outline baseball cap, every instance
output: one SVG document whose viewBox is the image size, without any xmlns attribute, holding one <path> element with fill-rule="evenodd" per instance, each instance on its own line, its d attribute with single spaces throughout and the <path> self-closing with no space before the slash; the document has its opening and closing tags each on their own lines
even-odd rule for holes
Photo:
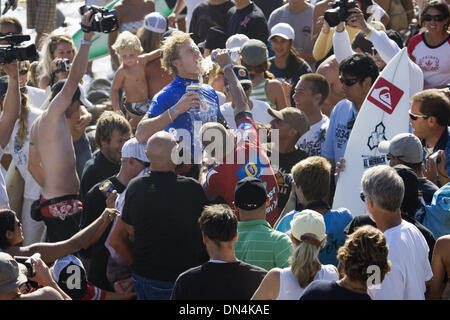
<svg viewBox="0 0 450 320">
<path fill-rule="evenodd" d="M 97 105 L 95 104 L 100 104 L 103 102 L 110 100 L 110 96 L 108 92 L 104 90 L 93 90 L 88 93 L 87 98 L 92 104 Z"/>
<path fill-rule="evenodd" d="M 248 39 L 241 48 L 240 52 L 243 64 L 250 66 L 256 66 L 260 65 L 265 62 L 268 58 L 268 50 L 265 44 L 261 40 L 255 39 Z"/>
<path fill-rule="evenodd" d="M 247 36 L 243 34 L 234 34 L 228 38 L 225 45 L 226 49 L 236 49 L 236 48 L 240 49 L 247 40 L 249 40 L 248 36 Z"/>
<path fill-rule="evenodd" d="M 162 33 L 166 32 L 167 28 L 167 20 L 161 13 L 157 12 L 152 12 L 148 14 L 147 14 L 144 19 L 144 28 L 150 31 L 157 33 Z"/>
<path fill-rule="evenodd" d="M 378 146 L 379 152 L 384 153 L 389 153 L 403 161 L 407 163 L 413 164 L 417 164 L 423 162 L 423 154 L 422 145 L 419 139 L 414 135 L 410 133 L 400 133 L 395 136 L 390 140 L 380 142 Z"/>
<path fill-rule="evenodd" d="M 122 148 L 121 154 L 122 158 L 134 158 L 148 163 L 149 161 L 145 153 L 147 148 L 145 143 L 139 143 L 136 138 L 131 138 L 125 142 Z"/>
<path fill-rule="evenodd" d="M 293 237 L 298 240 L 303 240 L 301 236 L 308 235 L 312 235 L 316 239 L 320 241 L 324 240 L 326 235 L 326 228 L 323 216 L 319 213 L 315 211 L 308 209 L 307 209 L 295 214 L 291 222 L 290 221 L 291 228 L 290 232 Z"/>
<path fill-rule="evenodd" d="M 74 300 L 78 300 L 82 298 L 86 295 L 87 291 L 87 285 L 86 272 L 84 267 L 81 261 L 76 257 L 72 255 L 67 255 L 57 260 L 52 268 L 52 274 L 59 287 Z"/>
<path fill-rule="evenodd" d="M 270 115 L 280 120 L 285 121 L 293 128 L 297 130 L 301 135 L 309 130 L 309 121 L 305 113 L 296 108 L 292 107 L 286 107 L 279 111 L 271 108 L 267 110 Z"/>
<path fill-rule="evenodd" d="M 267 196 L 267 192 L 263 182 L 259 179 L 251 177 L 246 177 L 238 182 L 235 187 L 234 200 L 235 205 L 239 208 L 246 210 L 253 210 L 258 208 L 262 206 L 266 202 Z"/>
<path fill-rule="evenodd" d="M 250 84 L 252 83 L 249 76 L 247 68 L 246 68 L 243 66 L 238 65 L 234 65 L 233 68 L 233 70 L 238 80 L 241 84 Z M 228 81 L 224 78 L 225 87 L 228 87 Z"/>
<path fill-rule="evenodd" d="M 276 36 L 279 36 L 287 40 L 294 40 L 295 38 L 295 32 L 294 30 L 289 24 L 285 23 L 278 23 L 272 27 L 270 35 L 269 40 Z"/>
<path fill-rule="evenodd" d="M 27 269 L 25 265 L 21 264 L 14 260 L 12 256 L 4 252 L 0 252 L 0 294 L 5 294 L 10 292 L 17 288 L 24 283 L 28 281 L 26 274 L 27 274 Z"/>
</svg>

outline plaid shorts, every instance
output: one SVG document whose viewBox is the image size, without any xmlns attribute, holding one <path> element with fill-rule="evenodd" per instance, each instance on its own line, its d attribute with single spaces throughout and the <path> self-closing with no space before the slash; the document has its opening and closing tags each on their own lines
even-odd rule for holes
<svg viewBox="0 0 450 320">
<path fill-rule="evenodd" d="M 51 33 L 55 29 L 56 25 L 56 0 L 28 0 L 26 8 L 27 8 L 27 28 L 32 29 L 36 29 L 36 32 L 41 33 Z"/>
</svg>

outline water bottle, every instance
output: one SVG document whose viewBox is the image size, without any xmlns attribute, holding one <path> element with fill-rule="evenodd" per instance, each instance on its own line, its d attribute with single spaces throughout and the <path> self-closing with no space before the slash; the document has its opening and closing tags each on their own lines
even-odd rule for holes
<svg viewBox="0 0 450 320">
<path fill-rule="evenodd" d="M 229 55 L 230 55 L 231 59 L 232 60 L 234 64 L 238 63 L 240 56 L 240 52 L 239 48 L 232 48 L 234 49 L 229 49 L 227 50 Z M 213 52 L 211 56 L 213 62 L 216 62 L 215 57 L 215 52 Z"/>
</svg>

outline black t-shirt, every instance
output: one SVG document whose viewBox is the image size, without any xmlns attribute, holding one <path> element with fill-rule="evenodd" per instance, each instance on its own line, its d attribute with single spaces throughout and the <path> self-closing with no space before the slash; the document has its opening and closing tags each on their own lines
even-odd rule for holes
<svg viewBox="0 0 450 320">
<path fill-rule="evenodd" d="M 202 240 L 201 232 L 197 221 L 201 214 L 203 208 L 207 203 L 207 198 L 201 185 L 194 179 L 176 175 L 171 172 L 151 172 L 150 174 L 137 177 L 130 181 L 127 190 L 121 219 L 126 223 L 133 226 L 134 230 L 133 258 L 132 269 L 133 273 L 148 279 L 164 281 L 175 281 L 179 274 L 188 269 L 203 263 L 208 259 Z"/>
<path fill-rule="evenodd" d="M 267 21 L 261 9 L 253 3 L 242 9 L 238 10 L 234 6 L 228 12 L 228 24 L 227 33 L 228 37 L 229 37 L 235 34 L 243 34 L 247 35 L 251 39 L 258 39 L 265 43 L 267 43 L 269 32 Z"/>
<path fill-rule="evenodd" d="M 231 263 L 218 263 L 208 262 L 202 265 L 183 272 L 178 278 L 175 284 L 172 294 L 172 300 L 250 300 L 256 290 L 267 273 L 267 271 L 259 267 L 239 261 Z"/>
<path fill-rule="evenodd" d="M 417 227 L 424 237 L 430 249 L 429 254 L 429 260 L 431 264 L 432 254 L 434 247 L 436 241 L 431 231 L 429 230 L 416 220 L 408 216 L 402 215 L 402 219 L 412 224 Z M 371 225 L 376 227 L 376 223 L 371 219 L 369 215 L 359 215 L 361 216 L 354 217 L 347 227 L 344 229 L 344 233 L 348 235 L 354 232 L 358 227 L 366 225 Z"/>
<path fill-rule="evenodd" d="M 83 202 L 86 194 L 95 184 L 117 174 L 120 169 L 120 164 L 111 162 L 99 151 L 93 155 L 95 156 L 86 162 L 81 179 L 80 184 L 80 197 Z"/>
<path fill-rule="evenodd" d="M 308 157 L 308 154 L 302 149 L 296 146 L 294 151 L 290 153 L 279 153 L 279 167 L 276 167 L 274 163 L 272 165 L 278 185 L 279 189 L 278 198 L 278 212 L 281 213 L 287 201 L 288 201 L 291 190 L 291 184 L 292 180 L 290 175 L 292 167 L 300 161 Z M 268 144 L 264 146 L 267 151 L 267 155 L 270 157 L 273 148 L 273 144 Z"/>
<path fill-rule="evenodd" d="M 439 189 L 436 185 L 424 177 L 419 177 L 418 179 L 419 185 L 419 189 L 422 193 L 423 198 L 426 204 L 430 205 L 432 201 L 434 193 Z"/>
<path fill-rule="evenodd" d="M 305 290 L 300 300 L 372 300 L 368 294 L 360 293 L 355 292 L 340 286 L 334 281 L 320 280 L 316 280 L 311 283 Z"/>
<path fill-rule="evenodd" d="M 253 1 L 263 12 L 267 20 L 269 20 L 270 14 L 276 9 L 284 5 L 284 4 L 283 0 L 253 0 Z"/>
<path fill-rule="evenodd" d="M 82 257 L 91 259 L 90 266 L 88 272 L 88 279 L 91 283 L 100 288 L 105 290 L 114 291 L 112 286 L 107 279 L 106 274 L 108 259 L 110 255 L 108 250 L 104 245 L 107 238 L 112 227 L 112 224 L 110 224 L 97 242 L 92 245 L 87 249 L 79 251 Z M 85 228 L 100 216 L 106 207 L 106 197 L 103 192 L 98 189 L 104 181 L 101 181 L 93 186 L 86 195 L 83 205 L 83 209 L 80 222 L 80 229 Z M 122 193 L 126 187 L 115 176 L 109 178 L 117 192 Z"/>
<path fill-rule="evenodd" d="M 213 5 L 205 1 L 205 2 L 198 4 L 195 8 L 193 12 L 189 28 L 189 32 L 192 33 L 192 38 L 197 44 L 205 40 L 207 36 L 208 32 L 211 27 L 216 26 L 225 32 L 227 28 L 227 13 L 230 8 L 235 5 L 230 1 L 226 1 L 225 3 L 218 5 Z"/>
</svg>

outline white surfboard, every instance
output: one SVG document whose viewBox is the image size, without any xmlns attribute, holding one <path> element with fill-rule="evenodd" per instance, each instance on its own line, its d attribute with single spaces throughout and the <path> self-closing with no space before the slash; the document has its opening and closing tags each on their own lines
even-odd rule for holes
<svg viewBox="0 0 450 320">
<path fill-rule="evenodd" d="M 343 207 L 349 209 L 354 217 L 366 213 L 365 203 L 360 199 L 361 187 L 361 179 L 365 170 L 371 167 L 388 163 L 386 156 L 378 151 L 378 143 L 384 140 L 389 140 L 399 133 L 408 132 L 409 127 L 408 112 L 410 108 L 409 100 L 410 96 L 410 81 L 423 81 L 419 79 L 410 77 L 407 50 L 405 48 L 395 55 L 381 73 L 370 90 L 359 112 L 350 135 L 344 156 L 345 162 L 345 170 L 340 174 L 337 184 L 333 204 L 333 208 Z"/>
</svg>

